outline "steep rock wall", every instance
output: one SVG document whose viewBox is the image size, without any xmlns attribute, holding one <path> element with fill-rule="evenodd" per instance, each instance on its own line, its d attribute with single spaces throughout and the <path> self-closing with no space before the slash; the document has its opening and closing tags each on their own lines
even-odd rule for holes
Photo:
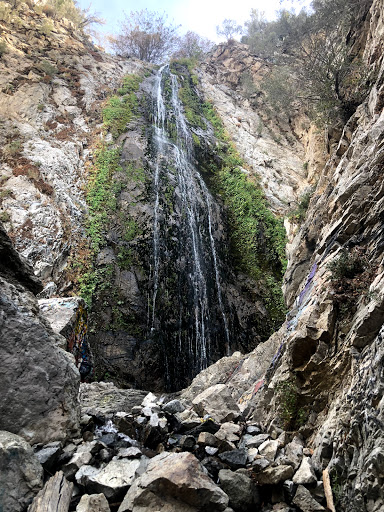
<svg viewBox="0 0 384 512">
<path fill-rule="evenodd" d="M 0 172 L 1 195 L 0 199 L 1 217 L 16 247 L 29 261 L 44 284 L 53 283 L 47 291 L 47 295 L 57 292 L 57 288 L 71 290 L 72 283 L 62 275 L 70 254 L 78 252 L 77 245 L 84 235 L 83 219 L 86 212 L 85 192 L 87 184 L 87 163 L 92 157 L 94 144 L 100 137 L 99 125 L 102 105 L 108 92 L 117 87 L 124 75 L 143 68 L 143 64 L 134 60 L 124 61 L 107 55 L 96 48 L 65 19 L 59 22 L 23 4 L 11 9 L 10 19 L 0 20 L 2 39 L 6 45 L 6 50 L 0 61 L 0 113 L 3 121 L 0 130 L 2 157 Z"/>
<path fill-rule="evenodd" d="M 250 53 L 248 46 L 234 42 L 217 46 L 202 65 L 199 73 L 205 97 L 214 104 L 223 120 L 225 126 L 249 168 L 249 173 L 258 179 L 272 208 L 280 214 L 285 214 L 294 208 L 301 195 L 314 181 L 325 161 L 326 154 L 324 142 L 303 112 L 298 107 L 296 111 L 277 114 L 266 101 L 263 92 L 263 81 L 271 71 L 271 64 Z"/>
<path fill-rule="evenodd" d="M 320 175 L 304 222 L 288 247 L 289 260 L 285 283 L 286 297 L 290 309 L 284 326 L 266 342 L 248 356 L 235 355 L 200 374 L 186 392 L 186 396 L 218 382 L 226 382 L 246 414 L 271 429 L 279 428 L 298 430 L 313 449 L 317 470 L 328 468 L 338 511 L 381 511 L 383 502 L 382 472 L 384 411 L 383 406 L 384 381 L 382 372 L 383 352 L 382 334 L 384 299 L 382 258 L 383 222 L 382 218 L 383 184 L 382 170 L 384 130 L 383 97 L 383 62 L 381 50 L 383 42 L 383 7 L 381 2 L 374 1 L 362 28 L 369 31 L 356 39 L 366 45 L 359 51 L 376 76 L 368 97 L 346 124 L 341 137 Z"/>
<path fill-rule="evenodd" d="M 14 249 L 5 231 L 0 225 L 0 256 L 1 260 L 0 271 L 1 292 L 0 303 L 0 335 L 2 341 L 0 351 L 2 365 L 1 394 L 0 405 L 1 411 L 0 428 L 22 436 L 31 443 L 45 443 L 56 440 L 64 440 L 78 433 L 80 412 L 78 400 L 79 374 L 75 366 L 73 357 L 60 348 L 65 343 L 65 339 L 54 333 L 41 314 L 34 294 L 43 288 L 33 275 L 32 268 L 25 263 Z"/>
</svg>

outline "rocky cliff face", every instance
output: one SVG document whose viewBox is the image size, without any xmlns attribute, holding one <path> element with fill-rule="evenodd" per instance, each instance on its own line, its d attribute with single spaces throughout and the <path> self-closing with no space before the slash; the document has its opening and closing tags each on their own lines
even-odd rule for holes
<svg viewBox="0 0 384 512">
<path fill-rule="evenodd" d="M 84 235 L 85 193 L 87 181 L 87 163 L 92 157 L 92 147 L 99 137 L 100 107 L 108 92 L 116 87 L 124 75 L 142 68 L 142 63 L 115 59 L 99 51 L 66 20 L 58 22 L 24 4 L 11 9 L 7 3 L 1 2 L 3 17 L 0 22 L 5 51 L 0 60 L 0 113 L 3 121 L 0 130 L 2 161 L 0 170 L 1 180 L 1 217 L 16 247 L 30 262 L 44 284 L 53 283 L 48 295 L 57 292 L 57 287 L 71 289 L 71 283 L 62 274 L 71 255 Z"/>
<path fill-rule="evenodd" d="M 382 27 L 383 8 L 380 2 L 373 2 L 365 27 L 369 32 L 359 39 L 366 42 L 362 51 L 364 58 L 377 75 L 368 98 L 346 124 L 338 143 L 320 174 L 305 220 L 288 246 L 289 261 L 285 281 L 285 296 L 290 309 L 284 326 L 267 342 L 244 359 L 238 354 L 224 364 L 231 376 L 227 384 L 245 409 L 251 412 L 253 418 L 268 424 L 298 429 L 314 450 L 313 459 L 319 469 L 329 468 L 338 494 L 338 509 L 351 511 L 364 510 L 380 510 L 383 504 L 382 477 L 379 460 L 382 455 L 383 398 L 382 357 L 382 322 L 383 300 L 382 277 L 382 177 L 381 173 L 383 130 L 383 75 L 381 47 L 383 34 Z M 222 363 L 197 376 L 187 394 L 224 380 Z"/>
<path fill-rule="evenodd" d="M 1 266 L 0 270 L 1 290 L 0 304 L 1 308 L 0 334 L 2 340 L 0 354 L 2 362 L 1 397 L 1 413 L 0 428 L 22 436 L 31 443 L 47 442 L 67 438 L 77 433 L 79 426 L 79 405 L 77 397 L 79 382 L 79 375 L 74 364 L 74 358 L 62 348 L 66 343 L 63 337 L 54 333 L 40 312 L 37 301 L 33 293 L 43 288 L 34 276 L 31 268 L 22 260 L 14 249 L 5 231 L 1 227 L 0 236 L 0 244 Z"/>
<path fill-rule="evenodd" d="M 47 470 L 64 469 L 66 479 L 77 482 L 80 494 L 98 492 L 122 511 L 164 506 L 172 510 L 223 510 L 276 509 L 305 511 L 331 509 L 346 512 L 381 512 L 383 508 L 384 413 L 383 332 L 384 294 L 382 184 L 384 125 L 384 9 L 380 0 L 375 0 L 354 37 L 354 48 L 375 73 L 369 95 L 342 129 L 329 134 L 324 155 L 324 142 L 300 111 L 280 119 L 269 113 L 259 86 L 269 67 L 238 44 L 218 47 L 198 72 L 204 94 L 217 108 L 242 157 L 241 174 L 259 180 L 276 213 L 286 215 L 310 184 L 314 190 L 302 223 L 289 222 L 288 265 L 283 286 L 289 311 L 282 327 L 248 355 L 237 352 L 204 369 L 171 405 L 141 391 L 117 390 L 111 383 L 83 386 L 83 438 L 76 445 L 36 447 Z M 122 75 L 142 70 L 140 62 L 122 62 L 95 51 L 63 25 L 46 34 L 45 19 L 21 10 L 3 25 L 9 50 L 2 59 L 4 84 L 0 99 L 6 120 L 3 126 L 2 217 L 18 249 L 31 260 L 39 277 L 70 289 L 69 274 L 61 274 L 71 248 L 82 238 L 83 223 L 77 221 L 85 210 L 83 163 L 92 156 L 101 170 L 100 154 L 89 149 L 98 136 L 113 167 L 106 182 L 100 174 L 94 180 L 116 196 L 102 196 L 102 207 L 113 214 L 103 226 L 103 241 L 96 241 L 94 258 L 82 258 L 94 269 L 88 289 L 93 293 L 96 356 L 126 366 L 129 360 L 140 367 L 125 372 L 129 383 L 164 386 L 158 360 L 160 346 L 150 338 L 151 329 L 187 333 L 190 323 L 180 331 L 170 297 L 177 288 L 164 286 L 185 263 L 185 254 L 176 251 L 176 232 L 183 232 L 176 222 L 175 209 L 184 210 L 191 224 L 201 224 L 200 234 L 192 229 L 189 235 L 211 246 L 211 279 L 214 272 L 211 233 L 221 268 L 226 268 L 227 222 L 230 218 L 223 185 L 217 192 L 210 222 L 204 212 L 212 205 L 202 182 L 194 183 L 198 204 L 188 210 L 180 191 L 187 175 L 178 175 L 166 151 L 178 147 L 174 142 L 184 125 L 175 113 L 179 108 L 189 125 L 180 148 L 188 150 L 188 136 L 194 140 L 194 156 L 184 164 L 224 161 L 213 135 L 213 124 L 206 126 L 195 103 L 173 104 L 172 121 L 163 133 L 161 98 L 154 102 L 157 118 L 152 127 L 144 120 L 149 102 L 139 103 L 139 114 L 117 133 L 112 124 L 100 137 L 100 105 L 105 93 L 97 84 L 116 84 Z M 63 342 L 42 318 L 33 295 L 42 288 L 11 248 L 5 233 L 1 235 L 2 321 L 5 369 L 1 427 L 36 443 L 65 438 L 78 428 L 77 386 L 78 375 L 71 358 L 56 345 Z M 250 279 L 240 272 L 235 287 L 230 269 L 221 295 L 227 311 L 237 304 L 238 332 L 254 328 L 252 300 L 263 317 L 265 311 Z M 136 99 L 147 98 L 157 85 L 165 102 L 172 103 L 172 78 L 143 72 Z M 193 304 L 204 315 L 211 300 L 208 292 L 195 298 L 186 286 L 187 277 L 180 285 L 182 307 Z M 22 487 L 23 507 L 42 484 L 38 467 L 36 481 Z M 182 477 L 192 470 L 198 481 L 192 490 Z M 147 156 L 151 152 L 157 155 L 163 181 L 156 181 L 156 161 Z M 212 167 L 202 165 L 204 179 L 212 186 Z M 128 80 L 118 94 L 127 99 L 133 85 Z M 254 85 L 247 91 L 241 77 L 246 71 Z M 154 269 L 161 253 L 167 265 L 156 273 Z M 194 80 L 183 70 L 178 87 Z M 210 290 L 219 303 L 218 285 L 212 279 Z M 193 273 L 189 272 L 203 290 L 202 272 Z M 195 458 L 183 452 L 192 451 L 208 471 L 209 479 Z M 173 356 L 172 365 L 186 350 L 184 344 Z M 95 429 L 106 417 L 116 424 Z M 217 320 L 221 313 L 217 303 L 211 318 Z M 204 504 L 195 497 L 199 486 Z M 237 163 L 239 156 L 224 148 Z M 196 331 L 202 335 L 202 323 L 196 323 Z M 139 447 L 127 436 L 138 437 Z M 164 308 L 156 314 L 154 302 Z M 168 226 L 169 239 L 161 230 Z"/>
</svg>

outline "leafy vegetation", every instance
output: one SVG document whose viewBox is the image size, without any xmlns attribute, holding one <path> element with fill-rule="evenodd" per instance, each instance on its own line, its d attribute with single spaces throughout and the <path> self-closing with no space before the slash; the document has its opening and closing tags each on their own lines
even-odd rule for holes
<svg viewBox="0 0 384 512">
<path fill-rule="evenodd" d="M 268 23 L 261 12 L 254 9 L 251 13 L 251 18 L 246 24 L 247 32 L 243 39 L 255 54 L 277 64 L 272 73 L 265 78 L 264 86 L 271 103 L 282 112 L 288 113 L 292 107 L 292 98 L 300 99 L 314 119 L 321 125 L 347 120 L 367 93 L 372 73 L 362 62 L 361 58 L 351 50 L 351 27 L 364 18 L 364 14 L 371 4 L 371 0 L 334 0 L 314 0 L 312 3 L 313 11 L 307 12 L 303 10 L 296 15 L 286 10 L 281 10 L 277 20 Z M 297 92 L 292 96 L 292 90 Z"/>
<path fill-rule="evenodd" d="M 308 207 L 309 207 L 310 200 L 315 190 L 311 187 L 310 189 L 303 193 L 301 197 L 298 205 L 296 209 L 289 214 L 289 218 L 298 224 L 300 224 L 304 221 Z"/>
<path fill-rule="evenodd" d="M 349 251 L 344 248 L 336 258 L 327 265 L 327 269 L 331 272 L 330 279 L 334 294 L 334 299 L 339 311 L 339 318 L 342 323 L 348 323 L 352 318 L 357 308 L 357 304 L 360 298 L 364 298 L 370 300 L 375 299 L 375 291 L 369 292 L 369 288 L 376 274 L 377 266 L 370 264 L 363 248 L 357 247 Z"/>
<path fill-rule="evenodd" d="M 345 249 L 340 252 L 339 256 L 332 261 L 327 265 L 327 269 L 331 272 L 331 281 L 337 281 L 344 278 L 354 278 L 358 274 L 362 273 L 367 265 L 367 260 L 359 251 L 349 252 Z"/>
<path fill-rule="evenodd" d="M 84 9 L 78 6 L 78 2 L 71 0 L 46 0 L 44 5 L 36 5 L 36 8 L 46 15 L 56 19 L 65 18 L 69 20 L 74 24 L 76 28 L 83 30 L 88 29 L 93 25 L 103 24 L 104 20 L 96 13 L 91 12 L 91 7 Z"/>
<path fill-rule="evenodd" d="M 121 147 L 103 142 L 95 152 L 95 160 L 89 174 L 89 184 L 86 198 L 89 211 L 86 223 L 87 234 L 89 238 L 89 249 L 83 250 L 81 258 L 72 264 L 76 269 L 79 285 L 79 292 L 90 306 L 96 291 L 101 292 L 111 286 L 111 280 L 114 274 L 113 264 L 98 268 L 95 263 L 97 255 L 106 244 L 106 236 L 111 217 L 116 213 L 118 204 L 117 198 L 127 179 L 142 182 L 146 180 L 144 170 L 132 163 L 124 168 L 120 165 L 121 155 Z M 127 125 L 136 114 L 138 102 L 136 95 L 142 77 L 130 75 L 124 78 L 122 85 L 112 97 L 107 101 L 102 113 L 104 130 L 110 132 L 115 139 L 126 129 Z M 139 232 L 136 224 L 133 220 L 124 216 L 122 239 L 130 242 Z M 130 250 L 125 248 L 119 252 L 118 259 L 123 261 L 124 265 L 128 265 L 130 258 Z"/>
<path fill-rule="evenodd" d="M 299 407 L 299 396 L 298 389 L 292 380 L 279 381 L 276 386 L 277 396 L 277 405 L 284 430 L 293 429 L 297 429 L 304 424 L 307 418 L 307 411 L 303 408 Z"/>
<path fill-rule="evenodd" d="M 134 75 L 130 75 L 124 78 L 123 85 L 117 92 L 118 94 L 110 97 L 103 111 L 103 121 L 105 129 L 109 131 L 116 138 L 125 131 L 127 124 L 130 122 L 137 111 L 138 101 L 135 93 L 138 91 L 141 79 Z"/>
<path fill-rule="evenodd" d="M 124 57 L 135 57 L 141 60 L 154 63 L 161 63 L 166 57 L 171 55 L 175 51 L 177 42 L 177 31 L 179 27 L 168 23 L 167 17 L 166 13 L 160 13 L 144 9 L 140 11 L 131 11 L 130 15 L 125 15 L 125 19 L 121 24 L 121 32 L 115 37 L 111 37 L 110 40 L 112 47 L 116 53 Z"/>
<path fill-rule="evenodd" d="M 7 54 L 7 45 L 5 41 L 0 41 L 0 59 L 6 52 Z"/>
<path fill-rule="evenodd" d="M 216 31 L 218 36 L 223 36 L 225 37 L 227 41 L 229 41 L 233 40 L 235 35 L 237 34 L 241 34 L 243 30 L 242 26 L 237 24 L 238 23 L 234 20 L 230 19 L 224 19 L 224 20 L 221 25 L 216 27 Z"/>
</svg>

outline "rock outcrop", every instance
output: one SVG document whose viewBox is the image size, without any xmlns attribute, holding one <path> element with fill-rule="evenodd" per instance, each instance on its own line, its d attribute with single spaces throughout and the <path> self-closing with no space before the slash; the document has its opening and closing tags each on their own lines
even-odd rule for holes
<svg viewBox="0 0 384 512">
<path fill-rule="evenodd" d="M 34 454 L 30 445 L 21 437 L 10 432 L 0 431 L 0 510 L 11 512 L 23 512 L 43 485 L 43 468 Z"/>
<path fill-rule="evenodd" d="M 87 209 L 85 199 L 87 176 L 87 166 L 100 137 L 100 110 L 107 93 L 117 87 L 124 75 L 143 69 L 143 63 L 135 60 L 124 60 L 109 56 L 99 50 L 67 20 L 55 20 L 24 3 L 12 8 L 10 18 L 0 20 L 2 39 L 6 46 L 6 50 L 0 61 L 0 114 L 3 121 L 0 131 L 2 161 L 0 171 L 2 193 L 0 203 L 2 219 L 18 251 L 28 259 L 44 284 L 52 283 L 47 290 L 47 295 L 53 295 L 63 287 L 68 291 L 74 284 L 63 273 L 71 254 L 78 252 L 84 233 L 84 215 Z M 9 9 L 4 1 L 4 9 Z"/>
<path fill-rule="evenodd" d="M 0 308 L 1 315 L 0 330 L 1 343 L 0 356 L 2 363 L 2 377 L 0 385 L 0 401 L 1 407 L 0 428 L 22 436 L 31 443 L 46 442 L 59 439 L 63 439 L 76 433 L 79 425 L 79 406 L 78 401 L 79 373 L 75 367 L 73 357 L 58 346 L 66 341 L 54 333 L 40 313 L 37 301 L 30 289 L 36 291 L 40 288 L 28 266 L 24 264 L 12 246 L 4 230 L 0 227 L 1 250 L 2 262 L 13 262 L 7 268 L 1 267 L 0 272 L 1 291 Z"/>
</svg>

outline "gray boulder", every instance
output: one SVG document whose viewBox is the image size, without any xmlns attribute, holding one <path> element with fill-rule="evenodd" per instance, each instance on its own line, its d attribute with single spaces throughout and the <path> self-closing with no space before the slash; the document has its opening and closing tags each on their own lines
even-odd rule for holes
<svg viewBox="0 0 384 512">
<path fill-rule="evenodd" d="M 174 414 L 178 412 L 183 412 L 186 408 L 182 403 L 182 402 L 176 399 L 169 402 L 163 406 L 163 411 L 166 412 L 170 414 Z"/>
<path fill-rule="evenodd" d="M 281 465 L 274 467 L 270 467 L 257 474 L 256 475 L 256 481 L 261 485 L 274 485 L 289 479 L 293 476 L 293 470 L 292 466 L 286 465 Z"/>
<path fill-rule="evenodd" d="M 86 474 L 81 473 L 81 479 L 78 471 L 76 475 L 76 480 L 86 488 L 88 492 L 97 493 L 102 493 L 109 499 L 114 499 L 119 497 L 132 483 L 135 478 L 136 471 L 140 465 L 140 461 L 136 459 L 132 460 L 124 459 L 113 460 L 102 469 L 96 472 L 91 471 Z"/>
<path fill-rule="evenodd" d="M 235 472 L 228 470 L 221 470 L 219 473 L 220 486 L 229 497 L 229 505 L 239 512 L 249 510 L 256 505 L 260 503 L 260 498 L 255 485 L 249 476 L 240 470 Z"/>
<path fill-rule="evenodd" d="M 0 428 L 22 436 L 31 443 L 46 443 L 67 438 L 77 432 L 79 424 L 78 386 L 80 378 L 72 356 L 58 347 L 57 337 L 40 314 L 36 300 L 32 293 L 15 282 L 8 281 L 0 275 L 0 288 L 2 292 L 0 299 L 0 337 L 2 341 L 0 347 L 0 358 L 2 362 L 2 377 L 0 383 Z"/>
<path fill-rule="evenodd" d="M 232 396 L 229 388 L 224 384 L 217 384 L 210 387 L 198 395 L 192 402 L 195 411 L 201 416 L 209 415 L 216 421 L 220 423 L 229 422 L 239 417 L 241 413 L 237 404 Z"/>
<path fill-rule="evenodd" d="M 301 485 L 299 485 L 296 492 L 293 502 L 302 512 L 319 512 L 327 510 L 315 500 L 308 489 Z"/>
<path fill-rule="evenodd" d="M 6 512 L 19 512 L 24 511 L 31 502 L 34 497 L 43 486 L 43 469 L 33 452 L 31 446 L 22 438 L 10 432 L 0 431 L 0 510 Z"/>
<path fill-rule="evenodd" d="M 224 511 L 228 504 L 228 496 L 208 477 L 200 463 L 195 456 L 188 452 L 176 453 L 169 453 L 165 452 L 151 459 L 145 472 L 132 485 L 117 512 L 141 512 L 147 510 L 156 510 L 188 512 L 196 512 L 202 510 L 209 512 Z"/>
<path fill-rule="evenodd" d="M 293 478 L 293 483 L 298 484 L 306 485 L 313 484 L 317 483 L 317 479 L 312 465 L 310 457 L 304 457 L 298 470 Z"/>
<path fill-rule="evenodd" d="M 76 512 L 110 512 L 110 508 L 107 500 L 104 494 L 99 494 L 87 495 L 83 495 L 78 505 L 77 504 Z"/>
<path fill-rule="evenodd" d="M 107 382 L 96 382 L 88 384 L 84 383 L 80 385 L 80 401 L 83 414 L 96 415 L 104 415 L 112 417 L 117 411 L 122 412 L 131 412 L 132 408 L 140 405 L 147 393 L 148 392 L 134 389 L 118 389 L 113 383 Z"/>
</svg>

